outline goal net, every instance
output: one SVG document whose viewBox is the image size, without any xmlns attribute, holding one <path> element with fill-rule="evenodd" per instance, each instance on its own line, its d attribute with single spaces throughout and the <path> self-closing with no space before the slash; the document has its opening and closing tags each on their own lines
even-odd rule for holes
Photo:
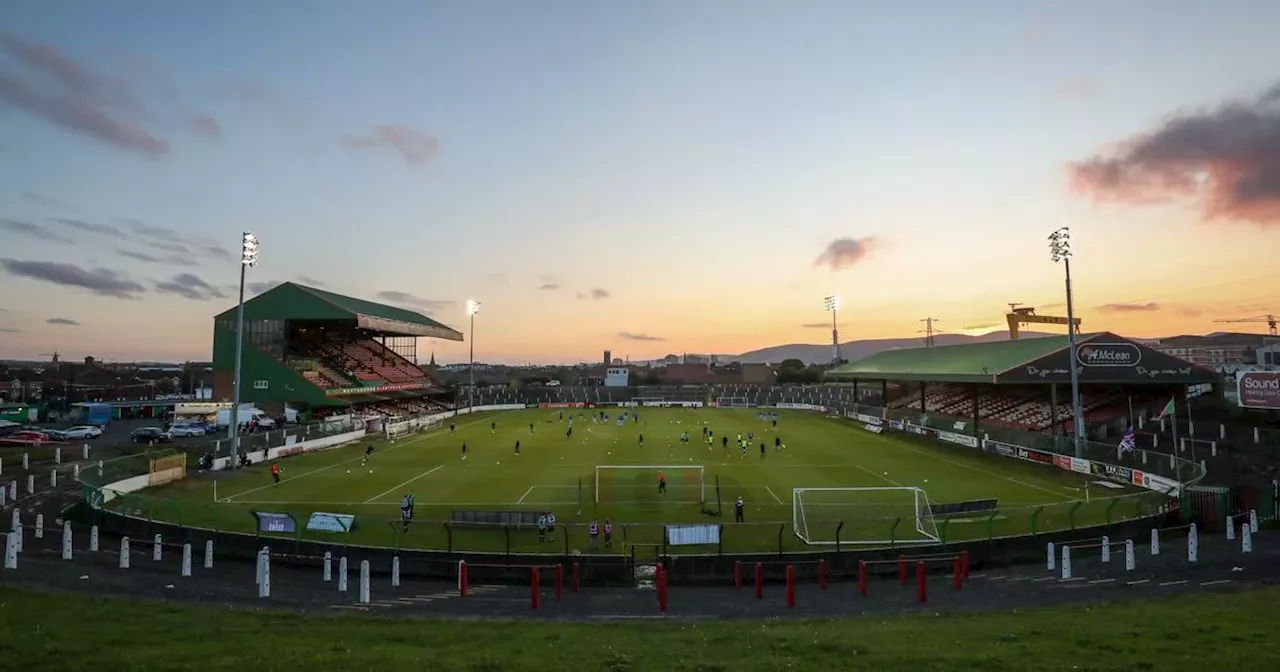
<svg viewBox="0 0 1280 672">
<path fill-rule="evenodd" d="M 384 430 L 387 439 L 391 441 L 418 432 L 431 430 L 439 427 L 441 423 L 441 418 L 425 415 L 410 417 L 412 418 L 391 420 L 385 423 Z"/>
<path fill-rule="evenodd" d="M 717 397 L 716 402 L 718 407 L 737 408 L 746 408 L 751 406 L 747 397 Z"/>
<path fill-rule="evenodd" d="M 702 465 L 603 465 L 595 467 L 594 482 L 594 503 L 630 503 L 668 501 L 679 504 L 699 504 L 705 502 L 705 471 Z M 660 474 L 665 477 L 666 493 L 661 495 L 658 488 Z"/>
<path fill-rule="evenodd" d="M 794 488 L 793 493 L 793 530 L 798 538 L 810 545 L 843 544 L 868 545 L 923 544 L 941 543 L 926 491 L 915 487 L 846 487 L 842 488 Z"/>
</svg>

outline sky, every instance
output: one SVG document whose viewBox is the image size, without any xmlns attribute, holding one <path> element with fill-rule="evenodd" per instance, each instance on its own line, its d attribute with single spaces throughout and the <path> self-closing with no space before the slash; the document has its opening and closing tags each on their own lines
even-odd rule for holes
<svg viewBox="0 0 1280 672">
<path fill-rule="evenodd" d="M 1280 40 L 1280 3 L 1258 0 L 1029 3 L 1024 1 L 589 1 L 269 0 L 196 3 L 132 0 L 96 3 L 7 0 L 0 43 L 0 358 L 84 357 L 116 361 L 209 359 L 214 315 L 235 305 L 242 232 L 261 240 L 261 262 L 246 272 L 250 295 L 286 280 L 417 309 L 472 336 L 463 305 L 479 299 L 474 342 L 478 361 L 513 362 L 595 361 L 603 349 L 635 360 L 681 352 L 735 353 L 782 343 L 830 341 L 824 296 L 839 295 L 841 340 L 915 336 L 929 316 L 948 334 L 1000 329 L 1009 301 L 1036 307 L 1041 314 L 1065 313 L 1064 268 L 1051 260 L 1047 235 L 1070 225 L 1075 308 L 1085 327 L 1139 338 L 1230 330 L 1262 332 L 1262 325 L 1215 323 L 1280 311 Z M 418 357 L 465 362 L 469 344 L 422 339 Z"/>
</svg>

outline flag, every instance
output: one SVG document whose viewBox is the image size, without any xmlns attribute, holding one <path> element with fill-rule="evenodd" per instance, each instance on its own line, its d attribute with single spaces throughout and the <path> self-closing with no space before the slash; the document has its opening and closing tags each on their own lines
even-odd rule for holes
<svg viewBox="0 0 1280 672">
<path fill-rule="evenodd" d="M 1136 446 L 1136 436 L 1132 426 L 1126 430 L 1118 447 L 1120 453 L 1135 451 Z"/>
<path fill-rule="evenodd" d="M 1172 397 L 1171 400 L 1166 404 L 1157 417 L 1152 420 L 1159 421 L 1168 416 L 1176 416 L 1175 401 Z"/>
</svg>

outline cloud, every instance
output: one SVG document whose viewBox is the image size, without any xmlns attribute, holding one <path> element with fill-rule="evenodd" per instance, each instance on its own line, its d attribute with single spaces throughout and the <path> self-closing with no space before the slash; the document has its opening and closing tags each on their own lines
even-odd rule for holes
<svg viewBox="0 0 1280 672">
<path fill-rule="evenodd" d="M 246 283 L 246 289 L 249 294 L 256 295 L 264 293 L 284 283 L 283 281 L 275 280 L 270 280 L 268 281 L 250 282 Z"/>
<path fill-rule="evenodd" d="M 146 292 L 146 288 L 123 274 L 113 270 L 103 268 L 85 269 L 74 264 L 48 261 L 27 261 L 5 258 L 0 258 L 0 266 L 10 275 L 42 281 L 63 286 L 84 289 L 98 295 L 126 299 L 132 299 Z"/>
<path fill-rule="evenodd" d="M 1280 225 L 1280 83 L 1251 100 L 1226 102 L 1215 109 L 1183 112 L 1169 118 L 1155 129 L 1123 140 L 1114 151 L 1069 164 L 1068 171 L 1072 188 L 1079 193 L 1100 200 L 1139 205 L 1182 199 L 1198 204 L 1203 221 L 1225 220 L 1246 221 L 1266 226 Z"/>
<path fill-rule="evenodd" d="M 413 307 L 429 313 L 433 311 L 455 306 L 456 302 L 452 300 L 435 300 L 422 298 L 405 292 L 386 290 L 377 293 L 376 297 L 381 300 L 396 304 Z"/>
<path fill-rule="evenodd" d="M 189 117 L 189 121 L 192 127 L 201 135 L 207 138 L 215 140 L 221 139 L 223 131 L 221 126 L 217 119 L 207 114 L 201 113 L 192 113 Z"/>
<path fill-rule="evenodd" d="M 179 233 L 172 229 L 164 227 L 150 225 L 136 219 L 126 218 L 117 218 L 118 222 L 128 227 L 135 233 L 144 237 L 155 238 L 170 241 L 180 241 L 181 237 Z"/>
<path fill-rule="evenodd" d="M 832 328 L 832 324 L 829 322 L 819 322 L 817 323 L 807 323 L 799 325 L 801 328 L 810 329 Z M 838 323 L 836 327 L 844 326 L 847 324 L 845 323 Z"/>
<path fill-rule="evenodd" d="M 7 328 L 0 327 L 0 333 L 12 333 L 10 334 L 22 333 L 19 329 Z"/>
<path fill-rule="evenodd" d="M 1203 310 L 1192 308 L 1184 308 L 1179 311 L 1180 316 L 1191 318 L 1203 316 L 1204 312 Z"/>
<path fill-rule="evenodd" d="M 320 280 L 308 277 L 308 276 L 301 275 L 297 277 L 297 281 L 302 284 L 319 288 L 323 288 L 327 286 L 326 283 Z"/>
<path fill-rule="evenodd" d="M 1153 312 L 1161 310 L 1159 304 L 1155 302 L 1149 302 L 1147 303 L 1112 303 L 1099 306 L 1098 310 L 1102 312 L 1122 313 L 1137 312 Z"/>
<path fill-rule="evenodd" d="M 1098 93 L 1099 88 L 1097 82 L 1092 78 L 1081 76 L 1073 76 L 1059 82 L 1055 89 L 1055 96 L 1062 99 L 1074 100 L 1090 97 Z"/>
<path fill-rule="evenodd" d="M 74 209 L 57 199 L 32 192 L 23 192 L 21 195 L 23 199 L 42 206 L 54 209 L 74 211 Z"/>
<path fill-rule="evenodd" d="M 548 291 L 552 291 L 560 289 L 560 285 L 555 283 L 544 283 L 538 287 L 539 290 Z"/>
<path fill-rule="evenodd" d="M 221 290 L 216 288 L 194 274 L 188 273 L 180 273 L 168 281 L 155 283 L 155 290 L 160 293 L 173 294 L 192 300 L 205 301 L 215 298 L 226 298 L 226 294 Z"/>
<path fill-rule="evenodd" d="M 618 337 L 625 340 L 651 342 L 666 341 L 664 337 L 649 335 L 647 334 L 622 331 L 616 333 Z"/>
<path fill-rule="evenodd" d="M 0 230 L 12 234 L 24 236 L 51 242 L 66 243 L 73 243 L 71 239 L 51 232 L 38 225 L 24 221 L 9 219 L 0 219 Z"/>
<path fill-rule="evenodd" d="M 863 260 L 869 253 L 875 243 L 875 237 L 859 239 L 845 237 L 831 241 L 814 262 L 814 266 L 827 267 L 832 271 L 836 271 L 851 267 Z"/>
<path fill-rule="evenodd" d="M 63 218 L 51 218 L 50 221 L 68 227 L 91 233 L 99 234 L 119 238 L 127 238 L 126 234 L 118 227 L 106 224 L 87 222 L 79 219 Z"/>
<path fill-rule="evenodd" d="M 415 166 L 424 164 L 438 153 L 438 140 L 406 126 L 390 125 L 374 126 L 366 135 L 348 137 L 342 143 L 352 149 L 363 149 L 389 148 L 399 153 L 406 164 Z"/>
<path fill-rule="evenodd" d="M 978 325 L 973 325 L 961 327 L 963 331 L 974 331 L 992 329 L 998 328 L 1004 326 L 999 324 L 980 324 Z"/>
<path fill-rule="evenodd" d="M 119 112 L 140 117 L 146 112 L 126 83 L 121 80 L 92 73 L 67 57 L 54 46 L 30 43 L 10 35 L 0 33 L 0 50 L 25 66 L 28 76 L 24 78 L 6 71 L 0 71 L 0 104 L 25 112 L 50 124 L 94 139 L 117 148 L 155 158 L 163 156 L 169 152 L 169 144 L 151 134 L 131 121 L 118 117 Z"/>
<path fill-rule="evenodd" d="M 611 294 L 609 291 L 602 288 L 597 287 L 585 292 L 579 292 L 576 297 L 581 300 L 585 299 L 602 300 L 610 298 Z"/>
<path fill-rule="evenodd" d="M 77 326 L 81 326 L 81 324 L 77 321 L 65 318 L 50 318 L 46 320 L 46 324 L 54 325 Z"/>
<path fill-rule="evenodd" d="M 159 242 L 153 242 L 155 241 L 146 243 L 149 247 L 168 252 L 172 252 L 182 254 L 191 254 L 190 248 L 186 245 L 181 243 Z"/>
</svg>

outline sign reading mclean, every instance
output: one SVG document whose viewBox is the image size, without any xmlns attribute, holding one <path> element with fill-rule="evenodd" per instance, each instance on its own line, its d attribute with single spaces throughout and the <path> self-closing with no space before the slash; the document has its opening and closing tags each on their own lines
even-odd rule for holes
<svg viewBox="0 0 1280 672">
<path fill-rule="evenodd" d="M 1077 349 L 1077 359 L 1081 365 L 1093 367 L 1132 367 L 1138 364 L 1142 358 L 1142 351 L 1138 346 L 1128 343 L 1087 343 Z"/>
</svg>

